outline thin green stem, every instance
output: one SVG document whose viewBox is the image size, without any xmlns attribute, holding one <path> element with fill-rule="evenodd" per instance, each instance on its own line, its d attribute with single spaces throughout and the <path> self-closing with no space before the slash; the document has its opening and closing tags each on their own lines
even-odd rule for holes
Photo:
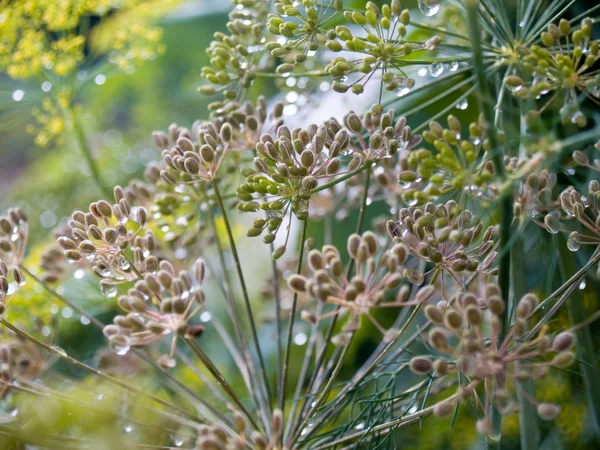
<svg viewBox="0 0 600 450">
<path fill-rule="evenodd" d="M 489 127 L 487 136 L 489 140 L 492 153 L 492 158 L 498 177 L 502 181 L 506 179 L 504 161 L 504 150 L 500 147 L 496 129 L 492 125 L 494 121 L 493 102 L 489 86 L 489 81 L 486 77 L 481 40 L 481 30 L 478 15 L 478 8 L 479 2 L 475 0 L 470 0 L 466 3 L 468 16 L 469 31 L 473 48 L 473 64 L 478 86 L 479 102 L 480 108 Z M 498 270 L 498 283 L 507 306 L 506 310 L 500 319 L 502 324 L 499 341 L 503 340 L 508 327 L 508 313 L 511 309 L 509 304 L 510 276 L 510 239 L 512 219 L 512 185 L 500 193 L 499 205 L 500 220 L 499 227 L 499 246 L 500 252 Z M 491 412 L 492 425 L 497 439 L 488 440 L 488 448 L 500 448 L 501 422 L 503 417 L 494 406 Z M 494 389 L 501 388 L 505 381 L 499 376 Z"/>
<path fill-rule="evenodd" d="M 358 174 L 371 167 L 371 163 L 367 163 L 354 171 L 346 174 L 317 187 L 311 190 L 311 194 L 313 194 L 329 188 L 334 186 Z"/>
<path fill-rule="evenodd" d="M 518 387 L 517 394 L 520 410 L 519 417 L 521 450 L 536 450 L 538 447 L 538 417 L 536 406 L 531 403 L 530 398 L 535 398 L 535 391 L 531 377 L 523 381 L 517 381 Z M 511 279 L 511 302 L 514 306 L 527 291 L 526 274 L 525 253 L 523 247 L 524 243 L 522 238 L 518 237 L 512 248 L 511 255 L 512 268 Z M 530 372 L 532 368 L 526 367 L 520 367 L 521 363 L 517 361 L 517 366 L 521 371 Z"/>
<path fill-rule="evenodd" d="M 229 313 L 232 319 L 239 347 L 247 365 L 247 370 L 254 374 L 256 371 L 251 355 L 243 335 L 243 331 L 236 307 L 234 303 L 234 291 L 232 282 L 228 272 L 223 249 L 218 233 L 216 222 L 212 209 L 208 208 L 208 215 L 213 231 L 222 274 L 226 300 Z M 247 386 L 254 403 L 257 410 L 263 410 L 257 395 L 258 393 L 253 384 L 253 376 L 247 376 L 248 381 Z M 263 417 L 266 426 L 268 419 Z"/>
<path fill-rule="evenodd" d="M 297 306 L 298 294 L 294 293 L 287 334 L 284 357 L 283 361 L 282 374 L 279 386 L 278 399 L 278 407 L 283 413 L 285 410 L 285 393 L 289 368 L 289 361 L 291 350 L 293 328 L 295 320 Z M 304 220 L 302 224 L 302 228 L 300 236 L 298 262 L 296 273 L 301 274 L 304 256 L 304 251 L 308 221 L 309 220 Z M 279 340 L 276 345 L 281 346 L 281 344 Z"/>
<path fill-rule="evenodd" d="M 404 322 L 402 326 L 396 333 L 393 339 L 389 341 L 381 351 L 377 352 L 377 356 L 363 366 L 346 386 L 341 391 L 328 409 L 324 416 L 319 416 L 319 423 L 327 423 L 336 414 L 349 398 L 347 394 L 358 386 L 362 381 L 367 376 L 380 364 L 404 334 L 417 315 L 423 305 L 419 304 L 413 310 L 408 319 Z M 431 278 L 429 284 L 433 285 L 440 273 L 438 269 Z"/>
<path fill-rule="evenodd" d="M 103 180 L 96 162 L 92 154 L 83 128 L 75 111 L 71 108 L 70 113 L 70 117 L 76 143 L 82 155 L 85 159 L 90 170 L 93 179 L 96 185 L 107 198 L 111 198 L 113 194 L 111 189 Z"/>
<path fill-rule="evenodd" d="M 195 340 L 186 338 L 185 341 L 194 353 L 213 376 L 217 382 L 229 396 L 255 429 L 259 429 L 253 418 L 248 412 L 238 397 L 217 368 Z"/>
<path fill-rule="evenodd" d="M 279 281 L 280 283 L 279 272 L 277 265 L 277 261 L 275 259 L 271 258 L 273 277 L 273 298 L 275 309 L 276 335 L 277 347 L 276 345 L 277 363 L 277 372 L 276 385 L 280 386 L 283 379 L 283 357 L 281 345 L 282 330 L 281 317 L 281 299 Z M 270 253 L 272 254 L 275 249 L 272 242 L 270 245 Z M 298 265 L 301 266 L 301 261 Z M 304 251 L 302 247 L 301 252 Z"/>
<path fill-rule="evenodd" d="M 329 343 L 333 334 L 334 329 L 337 322 L 338 315 L 336 313 L 332 318 L 325 335 L 324 340 L 324 344 L 317 358 L 311 379 L 309 384 L 308 393 L 312 392 L 325 358 L 325 354 Z M 359 215 L 356 227 L 356 233 L 360 234 L 365 220 L 371 176 L 371 168 L 374 163 L 369 161 L 364 167 L 368 168 L 364 183 L 363 194 Z M 301 411 L 300 416 L 302 418 L 309 403 L 310 395 L 306 395 Z M 351 260 L 346 271 L 346 278 L 349 278 L 354 266 L 354 260 Z M 315 411 L 314 407 L 307 412 L 308 417 Z M 298 427 L 295 432 L 299 431 Z M 339 309 L 339 305 L 335 308 Z"/>
<path fill-rule="evenodd" d="M 226 210 L 222 200 L 216 180 L 212 180 L 212 185 L 216 200 L 222 214 L 228 238 L 235 264 L 241 288 L 249 323 L 250 323 L 251 330 L 259 361 L 260 367 L 268 401 L 268 407 L 271 408 L 271 402 L 272 396 L 269 381 L 264 362 L 254 318 L 246 284 L 241 265 L 241 263 Z"/>
</svg>

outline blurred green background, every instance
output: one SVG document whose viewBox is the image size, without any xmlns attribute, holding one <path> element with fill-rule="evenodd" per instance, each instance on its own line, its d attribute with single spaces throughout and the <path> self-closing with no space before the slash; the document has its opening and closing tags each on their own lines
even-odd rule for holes
<svg viewBox="0 0 600 450">
<path fill-rule="evenodd" d="M 164 129 L 174 122 L 188 126 L 197 118 L 207 118 L 207 105 L 212 100 L 197 93 L 201 68 L 208 63 L 205 51 L 215 31 L 224 31 L 230 3 L 207 0 L 186 2 L 163 19 L 165 53 L 157 58 L 146 62 L 132 73 L 117 72 L 101 65 L 89 66 L 88 73 L 80 75 L 90 80 L 77 97 L 82 107 L 82 121 L 93 152 L 99 163 L 103 178 L 112 185 L 126 185 L 132 178 L 142 178 L 146 164 L 160 157 L 150 138 L 151 130 Z M 32 122 L 31 109 L 45 95 L 40 82 L 34 81 L 20 82 L 0 74 L 0 212 L 13 204 L 22 207 L 30 217 L 29 261 L 32 266 L 38 265 L 40 255 L 53 238 L 52 230 L 71 215 L 74 209 L 84 209 L 102 195 L 92 182 L 86 162 L 68 138 L 62 145 L 38 148 L 25 128 Z M 538 399 L 559 403 L 564 411 L 555 423 L 544 424 L 543 449 L 597 448 L 586 420 L 587 413 L 581 378 L 577 373 L 564 371 L 553 374 L 538 387 Z M 28 285 L 10 315 L 26 324 L 33 315 L 55 318 L 59 345 L 79 359 L 91 361 L 104 344 L 101 333 L 82 323 L 79 316 L 57 304 L 40 289 Z M 430 418 L 393 436 L 395 448 L 452 449 L 478 448 L 483 445 L 475 430 L 472 417 L 462 409 L 452 429 L 449 420 Z M 59 432 L 61 426 L 68 427 L 70 415 L 89 415 L 94 429 L 100 434 L 118 423 L 125 436 L 150 431 L 130 424 L 101 415 L 95 416 L 85 408 L 58 406 L 49 399 L 28 399 L 21 407 L 19 414 L 37 414 L 44 409 L 57 412 L 56 417 L 41 417 L 29 421 L 31 435 L 52 425 Z M 61 292 L 107 321 L 114 315 L 115 307 L 100 295 L 96 280 L 87 276 L 68 281 Z M 378 343 L 379 334 L 373 327 L 366 327 L 360 332 L 359 343 L 351 359 L 358 368 Z M 87 379 L 76 395 L 105 400 L 111 398 L 117 403 L 124 401 L 121 394 L 100 383 Z M 519 448 L 517 415 L 504 420 L 504 442 L 507 448 Z M 351 217 L 335 224 L 334 243 L 344 245 L 345 238 L 354 228 L 355 220 Z M 581 292 L 588 308 L 598 308 L 597 283 L 591 282 Z M 253 95 L 277 93 L 278 86 L 258 84 L 253 88 Z M 536 239 L 536 244 L 527 249 L 531 261 L 540 256 L 544 241 Z M 258 253 L 268 261 L 268 250 L 260 246 L 244 248 L 250 258 Z M 329 97 L 328 110 L 348 108 L 339 97 Z M 324 232 L 323 223 L 312 223 L 311 232 L 322 243 Z M 145 382 L 154 391 L 168 395 L 168 390 L 149 377 Z M 56 368 L 65 376 L 72 377 L 82 374 L 60 363 Z M 390 214 L 384 204 L 372 210 L 368 223 L 380 214 Z M 0 439 L 0 448 L 22 448 L 12 439 Z M 195 378 L 183 372 L 192 389 L 201 389 Z M 115 442 L 104 439 L 105 448 L 119 448 L 120 436 Z M 474 115 L 469 111 L 457 111 L 456 115 L 467 121 Z M 134 397 L 128 401 L 130 417 L 136 417 Z M 17 407 L 9 400 L 4 400 L 7 416 Z M 266 343 L 274 330 L 267 325 L 262 330 Z M 209 348 L 214 347 L 209 331 L 202 341 Z M 261 292 L 263 280 L 255 279 L 252 290 Z M 593 5 L 596 0 L 577 2 L 576 8 Z M 24 95 L 16 102 L 15 91 L 23 91 Z M 343 370 L 350 375 L 354 367 L 348 366 Z M 156 443 L 167 438 L 157 433 Z M 444 106 L 435 105 L 426 114 Z M 182 439 L 166 434 L 177 443 Z M 423 117 L 412 117 L 419 124 Z M 544 264 L 551 266 L 550 257 Z"/>
</svg>

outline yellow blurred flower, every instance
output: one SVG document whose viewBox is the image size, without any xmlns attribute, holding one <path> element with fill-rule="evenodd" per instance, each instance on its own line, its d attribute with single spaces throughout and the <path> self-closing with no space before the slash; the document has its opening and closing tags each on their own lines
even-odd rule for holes
<svg viewBox="0 0 600 450">
<path fill-rule="evenodd" d="M 16 79 L 25 79 L 40 75 L 45 70 L 51 71 L 60 76 L 66 76 L 72 73 L 83 60 L 88 28 L 93 18 L 100 17 L 101 22 L 91 30 L 90 46 L 93 50 L 105 53 L 116 52 L 112 59 L 119 67 L 129 67 L 132 63 L 152 58 L 163 50 L 160 44 L 162 30 L 153 24 L 172 9 L 179 2 L 166 0 L 122 0 L 118 1 L 106 0 L 0 0 L 0 68 Z"/>
<path fill-rule="evenodd" d="M 164 51 L 164 46 L 160 43 L 163 30 L 154 23 L 171 11 L 180 1 L 173 0 L 0 0 L 0 71 L 5 71 L 11 78 L 23 80 L 37 77 L 50 78 L 59 90 L 59 95 L 54 98 L 45 97 L 40 107 L 34 108 L 32 112 L 37 124 L 28 126 L 28 132 L 35 135 L 35 144 L 43 148 L 54 142 L 61 144 L 61 135 L 68 129 L 69 113 L 75 94 L 71 80 L 61 84 L 60 80 L 74 75 L 86 59 L 86 50 L 95 57 L 99 55 L 108 55 L 108 60 L 121 69 L 130 71 L 136 65 L 146 60 L 151 60 Z"/>
</svg>

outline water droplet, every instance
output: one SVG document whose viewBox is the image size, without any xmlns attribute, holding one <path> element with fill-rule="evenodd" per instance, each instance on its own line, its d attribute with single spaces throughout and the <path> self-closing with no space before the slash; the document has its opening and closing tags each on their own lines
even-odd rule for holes
<svg viewBox="0 0 600 450">
<path fill-rule="evenodd" d="M 519 27 L 522 28 L 524 27 L 526 23 L 525 20 L 523 20 L 519 22 Z"/>
<path fill-rule="evenodd" d="M 576 233 L 572 233 L 569 237 L 567 241 L 567 245 L 568 249 L 574 252 L 579 250 L 580 248 L 580 244 L 578 236 Z"/>
<path fill-rule="evenodd" d="M 111 341 L 109 344 L 109 346 L 117 355 L 122 356 L 126 354 L 127 354 L 130 349 L 130 344 L 126 343 Z"/>
<path fill-rule="evenodd" d="M 440 0 L 419 0 L 418 5 L 420 10 L 425 16 L 430 17 L 435 15 L 439 11 L 440 7 Z"/>
<path fill-rule="evenodd" d="M 131 425 L 127 425 L 124 427 L 124 431 L 127 433 L 129 433 L 133 431 L 134 427 Z"/>
<path fill-rule="evenodd" d="M 203 322 L 209 322 L 212 318 L 212 313 L 208 311 L 204 311 L 200 316 L 200 321 Z"/>
<path fill-rule="evenodd" d="M 106 76 L 103 74 L 99 74 L 94 78 L 94 82 L 98 85 L 100 85 L 104 84 L 106 80 Z"/>
<path fill-rule="evenodd" d="M 460 110 L 465 110 L 467 109 L 469 104 L 467 99 L 462 99 L 464 100 L 460 101 L 456 104 L 456 108 Z"/>
<path fill-rule="evenodd" d="M 127 270 L 130 268 L 130 264 L 128 260 L 124 256 L 120 255 L 117 259 L 117 267 L 122 270 Z"/>
<path fill-rule="evenodd" d="M 407 87 L 403 87 L 395 90 L 396 96 L 398 97 L 402 97 L 409 93 L 410 91 L 411 90 Z"/>
<path fill-rule="evenodd" d="M 75 279 L 79 279 L 78 280 L 82 279 L 85 275 L 85 270 L 80 268 L 75 271 L 73 275 Z"/>
<path fill-rule="evenodd" d="M 299 333 L 294 336 L 294 342 L 295 344 L 300 346 L 305 344 L 307 342 L 308 338 L 307 334 L 303 332 Z"/>
<path fill-rule="evenodd" d="M 429 73 L 434 77 L 438 77 L 439 76 L 443 73 L 444 69 L 444 65 L 441 63 L 432 63 L 428 68 Z"/>
<path fill-rule="evenodd" d="M 159 357 L 157 361 L 160 366 L 167 369 L 170 369 L 175 367 L 177 362 L 176 359 L 168 355 L 163 355 Z"/>
<path fill-rule="evenodd" d="M 584 280 L 582 280 L 579 285 L 579 290 L 584 290 L 586 287 L 586 281 Z"/>
<path fill-rule="evenodd" d="M 52 350 L 57 354 L 63 356 L 67 356 L 67 352 L 62 348 L 57 346 L 51 346 Z"/>
<path fill-rule="evenodd" d="M 108 298 L 112 298 L 116 296 L 117 294 L 117 287 L 115 283 L 111 281 L 107 280 L 102 280 L 102 281 L 100 285 L 101 292 L 104 296 Z"/>
<path fill-rule="evenodd" d="M 450 63 L 449 64 L 449 71 L 453 72 L 457 71 L 459 67 L 459 63 L 455 61 Z"/>
<path fill-rule="evenodd" d="M 15 90 L 12 94 L 12 99 L 17 102 L 21 101 L 24 97 L 25 93 L 25 91 L 18 89 L 19 90 Z"/>
<path fill-rule="evenodd" d="M 574 112 L 571 117 L 571 123 L 576 124 L 577 124 L 580 119 L 584 117 L 584 115 L 581 111 L 577 110 L 579 111 Z"/>
</svg>

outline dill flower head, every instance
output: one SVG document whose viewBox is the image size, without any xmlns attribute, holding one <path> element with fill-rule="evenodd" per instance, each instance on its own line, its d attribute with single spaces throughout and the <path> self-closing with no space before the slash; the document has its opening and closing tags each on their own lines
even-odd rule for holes
<svg viewBox="0 0 600 450">
<path fill-rule="evenodd" d="M 167 184 L 184 186 L 196 184 L 200 182 L 211 182 L 215 180 L 227 154 L 231 149 L 230 143 L 233 131 L 231 125 L 227 123 L 223 124 L 219 129 L 211 122 L 203 122 L 197 121 L 191 130 L 172 124 L 169 129 L 169 134 L 162 132 L 154 132 L 153 136 L 157 144 L 163 149 L 162 153 L 165 166 L 160 172 L 160 176 Z M 174 145 L 170 145 L 169 135 Z"/>
<path fill-rule="evenodd" d="M 283 123 L 283 110 L 284 106 L 282 102 L 275 102 L 270 113 L 264 96 L 259 96 L 255 103 L 248 101 L 240 104 L 238 101 L 216 102 L 212 103 L 208 106 L 211 111 L 211 120 L 219 130 L 225 123 L 231 124 L 232 134 L 230 145 L 236 150 L 250 150 L 254 151 L 255 147 L 263 133 L 274 133 Z"/>
<path fill-rule="evenodd" d="M 28 232 L 28 224 L 26 215 L 20 208 L 10 208 L 6 215 L 0 216 L 0 258 L 9 269 L 17 267 L 22 263 L 27 244 Z"/>
<path fill-rule="evenodd" d="M 28 231 L 27 217 L 21 209 L 17 208 L 10 208 L 5 216 L 0 216 L 0 316 L 4 313 L 10 302 L 12 294 L 17 291 L 19 287 L 25 283 L 25 278 L 20 268 L 23 261 L 27 245 Z"/>
<path fill-rule="evenodd" d="M 539 99 L 551 93 L 550 98 L 541 109 L 546 109 L 548 104 L 558 98 L 562 103 L 560 110 L 561 121 L 565 125 L 572 123 L 585 128 L 588 120 L 580 109 L 578 98 L 578 91 L 593 99 L 600 99 L 600 81 L 594 68 L 599 58 L 599 42 L 592 39 L 594 21 L 589 17 L 583 19 L 579 27 L 572 27 L 569 21 L 562 18 L 558 24 L 549 24 L 546 31 L 541 33 L 541 45 L 533 45 L 529 48 L 524 46 L 517 47 L 521 64 L 532 80 L 527 82 L 517 75 L 511 75 L 505 79 L 505 84 L 518 99 L 530 98 Z"/>
<path fill-rule="evenodd" d="M 343 153 L 352 156 L 359 155 L 364 162 L 373 162 L 393 157 L 397 153 L 405 154 L 421 142 L 421 137 L 413 135 L 410 126 L 408 126 L 404 117 L 395 118 L 395 111 L 391 109 L 384 113 L 382 104 L 374 104 L 361 118 L 353 112 L 348 113 L 343 119 L 344 127 L 336 119 L 331 119 L 326 123 L 330 138 L 334 138 L 341 129 L 346 130 L 350 137 L 349 142 Z"/>
<path fill-rule="evenodd" d="M 558 210 L 553 210 L 544 217 L 544 223 L 546 230 L 553 234 L 561 232 L 568 233 L 567 247 L 572 251 L 578 251 L 582 245 L 598 245 L 600 242 L 600 229 L 598 224 L 600 223 L 600 183 L 596 180 L 590 180 L 588 187 L 588 191 L 585 195 L 572 187 L 566 189 L 559 195 L 559 206 L 563 213 L 561 215 Z M 578 231 L 574 231 L 568 227 L 568 223 L 574 220 L 577 221 L 583 227 Z"/>
<path fill-rule="evenodd" d="M 289 0 L 275 0 L 275 14 L 268 14 L 267 28 L 270 33 L 281 38 L 266 45 L 272 56 L 282 58 L 286 57 L 293 62 L 292 64 L 285 62 L 277 68 L 278 72 L 285 73 L 293 69 L 293 63 L 301 63 L 307 60 L 308 56 L 312 56 L 318 50 L 324 48 L 326 41 L 326 34 L 328 30 L 327 23 L 334 19 L 337 12 L 342 9 L 342 1 L 337 0 L 333 6 L 330 1 L 320 0 L 303 0 L 299 2 L 293 2 Z"/>
<path fill-rule="evenodd" d="M 161 356 L 157 362 L 166 367 L 173 367 L 176 363 L 174 356 L 177 336 L 196 338 L 204 332 L 204 326 L 189 324 L 190 320 L 197 314 L 204 304 L 204 295 L 201 287 L 205 273 L 205 263 L 200 259 L 194 263 L 191 273 L 184 270 L 177 273 L 173 265 L 167 260 L 163 259 L 145 267 L 140 273 L 134 287 L 128 290 L 127 295 L 118 297 L 118 306 L 128 314 L 115 316 L 112 324 L 105 327 L 104 332 L 112 349 L 118 354 L 124 355 L 133 347 L 143 347 L 168 335 L 173 335 L 169 353 Z"/>
<path fill-rule="evenodd" d="M 374 308 L 403 307 L 422 303 L 434 293 L 433 288 L 428 287 L 420 289 L 414 299 L 410 300 L 410 290 L 408 285 L 400 285 L 405 281 L 418 284 L 422 282 L 423 276 L 419 271 L 406 268 L 404 264 L 410 252 L 403 243 L 396 243 L 379 255 L 380 247 L 379 238 L 372 232 L 368 231 L 361 235 L 353 234 L 348 238 L 347 245 L 348 254 L 355 266 L 354 276 L 350 278 L 345 275 L 340 253 L 334 246 L 326 245 L 320 250 L 313 250 L 308 253 L 307 262 L 312 274 L 308 277 L 297 274 L 289 278 L 288 285 L 293 291 L 339 307 L 334 312 L 318 317 L 308 311 L 303 316 L 312 323 L 334 315 L 348 315 L 350 323 L 365 316 L 384 336 L 388 332 L 369 312 Z M 385 301 L 386 293 L 395 291 L 398 287 L 396 298 L 392 301 Z"/>
<path fill-rule="evenodd" d="M 514 194 L 513 211 L 514 217 L 521 221 L 530 220 L 538 221 L 541 217 L 542 212 L 553 209 L 552 190 L 556 183 L 556 174 L 551 173 L 544 169 L 537 173 L 531 173 L 524 179 L 519 182 Z"/>
<path fill-rule="evenodd" d="M 411 254 L 456 277 L 465 272 L 480 272 L 487 273 L 492 270 L 492 265 L 497 255 L 494 240 L 497 233 L 495 226 L 489 226 L 484 232 L 484 226 L 480 218 L 474 215 L 468 210 L 461 210 L 455 201 L 451 200 L 439 206 L 429 202 L 423 207 L 415 207 L 403 208 L 399 213 L 399 222 L 387 221 L 388 232 L 393 239 L 406 245 L 410 250 Z"/>
<path fill-rule="evenodd" d="M 493 433 L 487 424 L 489 408 L 492 404 L 502 414 L 510 414 L 520 409 L 513 393 L 520 389 L 518 383 L 531 378 L 538 379 L 546 375 L 551 367 L 566 368 L 574 362 L 575 356 L 571 349 L 574 343 L 574 335 L 567 331 L 552 337 L 547 334 L 547 326 L 542 326 L 536 335 L 530 337 L 531 318 L 539 302 L 535 295 L 527 294 L 518 301 L 515 312 L 516 319 L 504 337 L 500 316 L 506 311 L 498 286 L 489 283 L 481 296 L 465 291 L 458 293 L 451 302 L 443 301 L 435 305 L 426 306 L 425 315 L 435 326 L 429 331 L 427 341 L 437 355 L 435 360 L 421 356 L 413 358 L 410 363 L 411 370 L 418 374 L 430 373 L 437 377 L 458 376 L 458 399 L 463 400 L 471 396 L 477 397 L 476 387 L 485 385 L 485 402 L 476 404 L 482 409 L 483 419 L 477 423 L 478 431 L 488 437 Z M 539 416 L 545 420 L 551 420 L 559 414 L 560 409 L 557 405 L 539 402 L 526 396 L 527 400 L 535 405 Z M 456 398 L 438 404 L 435 412 L 439 415 L 446 415 L 452 412 Z M 535 361 L 550 355 L 551 360 Z M 496 384 L 499 388 L 494 392 L 489 388 Z"/>
<path fill-rule="evenodd" d="M 264 29 L 269 8 L 267 3 L 259 1 L 239 2 L 236 8 L 229 15 L 230 20 L 227 24 L 229 35 L 222 32 L 214 33 L 214 39 L 205 51 L 210 59 L 210 66 L 202 67 L 201 76 L 210 83 L 199 88 L 202 93 L 210 95 L 218 91 L 224 93 L 226 99 L 235 98 L 239 90 L 251 86 L 255 79 L 258 66 L 264 65 L 263 58 L 265 38 Z"/>
<path fill-rule="evenodd" d="M 39 377 L 42 372 L 46 369 L 46 361 L 35 345 L 18 337 L 11 333 L 6 333 L 2 338 L 0 345 L 0 399 L 4 400 L 11 390 L 11 384 L 17 384 L 21 381 L 26 380 L 33 380 Z"/>
<path fill-rule="evenodd" d="M 275 138 L 268 134 L 263 134 L 256 146 L 257 155 L 254 161 L 255 169 L 242 169 L 247 182 L 238 187 L 237 196 L 240 201 L 238 208 L 245 212 L 255 212 L 261 210 L 266 211 L 266 219 L 256 219 L 248 233 L 249 236 L 258 236 L 266 231 L 263 241 L 268 244 L 274 241 L 275 235 L 284 222 L 284 218 L 289 214 L 291 221 L 292 214 L 300 220 L 306 220 L 308 216 L 308 203 L 311 196 L 311 190 L 317 187 L 319 180 L 334 176 L 340 173 L 340 160 L 338 156 L 347 148 L 349 141 L 348 133 L 344 130 L 339 130 L 331 140 L 328 139 L 328 131 L 326 127 L 313 124 L 304 129 L 298 128 L 291 130 L 283 125 L 278 128 Z M 353 160 L 347 170 L 352 171 L 358 167 L 360 160 Z"/>
<path fill-rule="evenodd" d="M 398 178 L 404 189 L 403 198 L 410 205 L 421 205 L 453 190 L 460 190 L 480 200 L 491 200 L 497 196 L 495 175 L 496 169 L 485 153 L 491 148 L 488 137 L 486 137 L 488 126 L 482 116 L 468 127 L 468 136 L 463 139 L 463 126 L 455 116 L 451 115 L 447 118 L 447 128 L 435 121 L 429 122 L 429 130 L 423 132 L 424 141 L 433 146 L 433 150 L 422 148 L 411 152 L 406 159 L 405 169 L 399 174 Z"/>
<path fill-rule="evenodd" d="M 64 251 L 64 256 L 68 262 L 87 260 L 93 267 L 93 271 L 102 278 L 101 287 L 102 293 L 107 297 L 114 297 L 116 293 L 115 281 L 130 280 L 135 279 L 138 272 L 143 271 L 148 265 L 154 265 L 155 257 L 150 258 L 150 252 L 154 249 L 156 241 L 152 232 L 147 230 L 144 236 L 139 236 L 147 222 L 146 209 L 139 207 L 132 210 L 124 196 L 123 188 L 115 187 L 115 201 L 113 205 L 103 200 L 91 204 L 88 213 L 75 210 L 69 223 L 71 237 L 65 236 L 59 237 L 57 241 Z"/>
<path fill-rule="evenodd" d="M 359 11 L 344 11 L 344 16 L 348 22 L 356 27 L 339 26 L 327 33 L 327 49 L 336 52 L 347 51 L 352 55 L 347 58 L 343 56 L 336 57 L 327 65 L 326 69 L 335 81 L 332 86 L 335 91 L 344 93 L 350 90 L 356 94 L 362 94 L 366 83 L 378 72 L 382 72 L 381 81 L 386 90 L 393 91 L 400 88 L 414 86 L 414 80 L 408 77 L 401 68 L 411 64 L 410 55 L 421 52 L 434 50 L 442 41 L 437 35 L 422 43 L 412 42 L 406 39 L 406 27 L 411 19 L 408 9 L 401 10 L 400 0 L 392 0 L 391 4 L 385 4 L 380 8 L 372 2 L 367 2 L 364 14 Z M 348 81 L 348 77 L 357 73 L 357 80 Z"/>
</svg>

